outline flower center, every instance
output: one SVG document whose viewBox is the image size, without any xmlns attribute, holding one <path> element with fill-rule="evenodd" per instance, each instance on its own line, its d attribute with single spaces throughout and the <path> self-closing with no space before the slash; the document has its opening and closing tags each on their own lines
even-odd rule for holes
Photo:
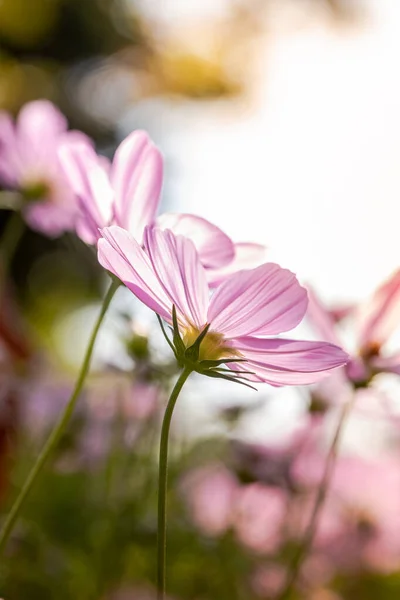
<svg viewBox="0 0 400 600">
<path fill-rule="evenodd" d="M 223 358 L 237 357 L 241 355 L 233 348 L 229 346 L 223 335 L 213 331 L 209 331 L 205 336 L 200 345 L 199 354 L 199 360 L 219 360 Z M 190 347 L 196 340 L 200 334 L 200 330 L 194 327 L 187 328 L 183 335 L 183 341 L 186 348 Z"/>
<path fill-rule="evenodd" d="M 37 181 L 28 182 L 22 186 L 21 192 L 23 196 L 26 203 L 29 203 L 43 200 L 49 196 L 50 191 L 49 187 L 45 182 Z"/>
</svg>

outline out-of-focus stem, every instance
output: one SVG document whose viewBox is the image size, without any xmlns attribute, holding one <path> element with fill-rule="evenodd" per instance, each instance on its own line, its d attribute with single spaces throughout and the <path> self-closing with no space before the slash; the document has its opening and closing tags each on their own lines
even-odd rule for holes
<svg viewBox="0 0 400 600">
<path fill-rule="evenodd" d="M 59 420 L 55 426 L 29 474 L 5 521 L 0 533 L 0 554 L 2 553 L 20 512 L 22 507 L 43 467 L 62 436 L 74 410 L 77 401 L 81 392 L 89 370 L 94 347 L 98 333 L 106 313 L 113 297 L 120 284 L 118 280 L 113 280 L 104 298 L 102 306 L 91 335 L 82 365 L 72 394 Z"/>
<path fill-rule="evenodd" d="M 321 515 L 329 488 L 335 465 L 337 456 L 337 452 L 340 440 L 346 421 L 354 402 L 355 394 L 344 404 L 341 411 L 328 454 L 323 475 L 316 497 L 312 513 L 301 542 L 290 566 L 284 588 L 278 597 L 278 600 L 287 600 L 296 582 L 302 566 L 309 553 L 314 539 L 318 524 L 320 515 Z"/>
<path fill-rule="evenodd" d="M 166 569 L 166 503 L 167 487 L 168 465 L 168 446 L 170 425 L 174 408 L 181 389 L 192 371 L 190 368 L 184 368 L 171 393 L 163 419 L 160 442 L 159 463 L 158 498 L 158 525 L 157 548 L 157 578 L 158 600 L 165 600 L 166 579 L 165 575 Z"/>
</svg>

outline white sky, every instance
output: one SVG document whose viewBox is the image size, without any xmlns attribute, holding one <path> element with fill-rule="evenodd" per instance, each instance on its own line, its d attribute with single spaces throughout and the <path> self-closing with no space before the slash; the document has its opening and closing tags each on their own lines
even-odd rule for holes
<svg viewBox="0 0 400 600">
<path fill-rule="evenodd" d="M 151 113 L 153 109 L 162 132 L 159 143 L 170 159 L 166 170 L 170 180 L 170 195 L 176 210 L 199 213 L 220 225 L 236 239 L 256 240 L 265 243 L 273 250 L 271 257 L 296 271 L 301 278 L 314 284 L 326 299 L 343 301 L 362 297 L 400 263 L 399 209 L 400 191 L 400 2 L 396 0 L 369 0 L 369 17 L 363 26 L 333 29 L 316 19 L 297 31 L 288 31 L 276 17 L 273 32 L 259 47 L 255 92 L 247 104 L 201 103 L 163 104 L 145 108 Z M 178 11 L 181 3 L 170 0 L 166 5 Z"/>
</svg>

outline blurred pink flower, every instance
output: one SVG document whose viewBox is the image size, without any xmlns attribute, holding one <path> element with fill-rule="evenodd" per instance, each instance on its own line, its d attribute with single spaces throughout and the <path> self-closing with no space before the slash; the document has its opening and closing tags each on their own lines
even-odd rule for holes
<svg viewBox="0 0 400 600">
<path fill-rule="evenodd" d="M 287 573 L 286 568 L 278 564 L 267 565 L 259 566 L 255 571 L 251 579 L 253 591 L 261 598 L 273 598 L 277 597 L 284 584 Z"/>
<path fill-rule="evenodd" d="M 366 459 L 359 456 L 339 456 L 336 463 L 324 509 L 320 517 L 314 544 L 316 555 L 323 553 L 338 568 L 346 570 L 358 569 L 361 565 L 381 571 L 391 571 L 400 568 L 400 514 L 398 508 L 400 501 L 400 471 L 398 467 L 398 457 L 391 455 L 386 455 L 372 459 Z M 301 492 L 293 501 L 290 528 L 294 537 L 301 536 L 309 519 L 309 514 L 314 505 L 314 494 L 320 483 L 326 459 L 326 450 L 319 443 L 318 437 L 312 434 L 308 444 L 300 448 L 292 466 L 292 476 L 297 483 Z"/>
<path fill-rule="evenodd" d="M 234 532 L 239 542 L 254 552 L 264 554 L 276 551 L 282 540 L 282 528 L 286 512 L 287 494 L 281 489 L 260 484 L 240 485 L 234 475 L 224 465 L 214 464 L 191 471 L 183 480 L 182 487 L 190 512 L 191 517 L 196 526 L 208 536 L 221 536 L 229 530 Z"/>
<path fill-rule="evenodd" d="M 182 487 L 193 521 L 207 536 L 218 536 L 226 532 L 232 526 L 233 509 L 235 498 L 239 488 L 239 484 L 231 472 L 222 465 L 217 464 L 192 470 L 183 480 Z"/>
<path fill-rule="evenodd" d="M 147 225 L 155 224 L 162 229 L 169 229 L 192 240 L 196 247 L 203 265 L 207 270 L 210 283 L 215 284 L 230 273 L 240 269 L 258 266 L 265 260 L 265 247 L 258 244 L 233 244 L 230 238 L 217 227 L 201 217 L 189 214 L 165 213 L 157 218 L 163 178 L 163 162 L 161 153 L 151 140 L 146 132 L 138 130 L 131 133 L 118 147 L 111 165 L 107 164 L 104 158 L 98 156 L 90 144 L 72 140 L 66 141 L 60 149 L 59 154 L 66 175 L 77 196 L 81 209 L 81 216 L 77 223 L 77 233 L 86 242 L 93 245 L 100 236 L 99 229 L 115 224 L 127 229 L 138 242 L 142 243 L 144 230 Z"/>
<path fill-rule="evenodd" d="M 282 531 L 287 509 L 287 494 L 279 488 L 266 486 L 255 483 L 250 485 L 242 487 L 236 499 L 234 518 L 234 529 L 240 542 L 255 552 L 264 553 L 272 553 L 278 549 L 282 541 Z"/>
<path fill-rule="evenodd" d="M 15 123 L 7 112 L 0 112 L 0 183 L 8 188 L 20 191 L 24 198 L 23 213 L 26 220 L 31 227 L 50 236 L 58 236 L 64 231 L 74 229 L 78 208 L 75 195 L 70 187 L 59 162 L 58 147 L 63 140 L 78 141 L 90 145 L 89 138 L 76 131 L 67 131 L 67 120 L 51 102 L 39 100 L 27 104 L 22 108 Z"/>
<path fill-rule="evenodd" d="M 386 351 L 386 346 L 391 336 L 400 325 L 400 270 L 397 270 L 389 279 L 380 286 L 368 301 L 352 309 L 346 309 L 344 317 L 353 319 L 353 329 L 356 342 L 356 349 L 346 367 L 345 373 L 336 373 L 342 381 L 338 381 L 338 386 L 345 386 L 347 380 L 358 385 L 366 383 L 378 372 L 388 372 L 400 374 L 400 352 L 393 354 Z M 328 341 L 335 344 L 340 344 L 339 328 L 336 323 L 334 315 L 325 307 L 313 292 L 309 290 L 309 301 L 308 315 L 319 336 Z"/>
<path fill-rule="evenodd" d="M 267 339 L 261 336 L 274 335 L 294 328 L 303 318 L 307 308 L 307 292 L 299 284 L 294 274 L 272 263 L 266 263 L 252 270 L 240 271 L 227 278 L 215 291 L 210 299 L 206 274 L 192 241 L 182 236 L 176 236 L 170 231 L 146 227 L 144 235 L 144 248 L 127 232 L 116 225 L 102 230 L 103 237 L 98 242 L 98 255 L 101 265 L 115 275 L 145 304 L 168 322 L 172 323 L 172 307 L 176 308 L 178 323 L 185 347 L 191 346 L 206 325 L 210 323 L 210 329 L 201 343 L 199 360 L 244 359 L 246 368 L 253 373 L 247 376 L 251 381 L 268 383 L 274 386 L 307 384 L 319 381 L 329 370 L 345 365 L 348 356 L 338 347 L 330 343 L 289 340 L 277 338 Z M 227 363 L 233 374 L 243 369 L 243 363 Z"/>
<path fill-rule="evenodd" d="M 353 529 L 353 538 L 358 540 L 358 554 L 364 563 L 376 570 L 387 572 L 398 570 L 400 566 L 400 514 L 399 510 L 400 496 L 400 473 L 398 467 L 398 458 L 394 456 L 387 456 L 369 460 L 364 460 L 359 457 L 342 458 L 337 466 L 332 482 L 330 501 L 341 516 L 343 536 L 349 535 L 349 530 Z"/>
<path fill-rule="evenodd" d="M 301 456 L 302 462 L 309 454 L 308 450 L 311 446 L 312 457 L 315 458 L 315 440 L 320 429 L 321 419 L 320 415 L 306 413 L 303 418 L 297 422 L 295 430 L 285 434 L 276 442 L 257 444 L 235 441 L 232 448 L 233 454 L 233 463 L 235 471 L 246 481 L 252 481 L 262 483 L 268 486 L 275 486 L 287 491 L 294 491 L 298 484 L 297 474 L 293 469 Z M 322 475 L 320 470 L 317 475 Z M 323 467 L 323 463 L 318 466 Z"/>
</svg>

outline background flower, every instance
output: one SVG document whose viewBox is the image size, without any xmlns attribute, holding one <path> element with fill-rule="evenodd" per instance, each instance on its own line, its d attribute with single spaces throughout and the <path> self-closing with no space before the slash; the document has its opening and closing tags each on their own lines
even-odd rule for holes
<svg viewBox="0 0 400 600">
<path fill-rule="evenodd" d="M 77 213 L 77 206 L 74 193 L 69 186 L 58 159 L 58 147 L 63 139 L 85 140 L 85 143 L 90 144 L 89 139 L 80 132 L 67 130 L 67 121 L 60 111 L 48 101 L 40 100 L 28 104 L 21 110 L 15 125 L 12 121 L 11 116 L 4 112 L 0 114 L 0 179 L 2 184 L 21 193 L 24 216 L 31 227 L 50 236 L 60 235 L 64 230 L 73 230 Z"/>
</svg>

